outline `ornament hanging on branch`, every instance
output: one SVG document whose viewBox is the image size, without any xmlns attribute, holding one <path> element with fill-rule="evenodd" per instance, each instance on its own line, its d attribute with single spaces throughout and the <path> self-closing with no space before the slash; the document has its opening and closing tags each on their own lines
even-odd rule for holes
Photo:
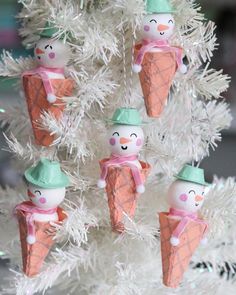
<svg viewBox="0 0 236 295">
<path fill-rule="evenodd" d="M 26 275 L 30 277 L 37 275 L 39 273 L 43 263 L 51 248 L 55 242 L 54 238 L 56 233 L 56 229 L 51 223 L 61 224 L 63 220 L 67 217 L 66 213 L 58 206 L 64 201 L 66 189 L 69 183 L 67 175 L 62 172 L 59 163 L 55 161 L 50 161 L 46 159 L 41 159 L 37 165 L 26 170 L 25 174 L 25 178 L 28 183 L 28 195 L 30 200 L 18 204 L 15 208 L 15 214 L 18 220 L 22 252 L 23 270 Z"/>
<path fill-rule="evenodd" d="M 108 120 L 113 124 L 108 131 L 108 139 L 111 152 L 111 157 L 100 161 L 101 173 L 98 183 L 98 188 L 106 188 L 110 213 L 111 223 L 113 231 L 121 233 L 124 231 L 124 217 L 127 216 L 132 219 L 135 214 L 137 200 L 140 194 L 144 193 L 145 190 L 144 183 L 150 171 L 150 164 L 138 160 L 138 155 L 144 143 L 144 135 L 141 127 L 142 121 L 138 111 L 136 109 L 128 108 L 118 108 L 115 112 L 111 120 Z"/>
<path fill-rule="evenodd" d="M 175 27 L 175 21 L 173 15 L 173 9 L 167 0 L 147 0 L 147 13 L 144 17 L 142 26 L 143 30 L 142 32 L 143 38 L 141 43 L 135 45 L 135 62 L 133 66 L 133 71 L 139 74 L 142 89 L 147 112 L 148 116 L 153 117 L 159 117 L 164 109 L 173 79 L 177 70 L 184 74 L 187 72 L 187 68 L 182 59 L 182 48 L 171 46 L 168 41 L 172 35 Z"/>
<path fill-rule="evenodd" d="M 61 118 L 65 105 L 61 99 L 62 97 L 71 95 L 74 87 L 74 82 L 72 79 L 66 78 L 64 72 L 65 68 L 68 63 L 71 54 L 69 46 L 61 40 L 53 38 L 57 31 L 57 30 L 48 24 L 44 30 L 40 35 L 41 38 L 36 45 L 34 52 L 38 65 L 35 69 L 24 72 L 22 76 L 23 78 L 23 86 L 27 102 L 30 117 L 33 129 L 36 144 L 44 146 L 48 146 L 53 143 L 54 137 L 47 130 L 43 130 L 39 127 L 41 116 L 44 111 L 48 112 L 55 116 L 55 118 L 59 120 Z"/>
<path fill-rule="evenodd" d="M 170 206 L 169 212 L 163 212 L 159 213 L 160 230 L 163 277 L 163 283 L 167 286 L 173 288 L 177 288 L 182 280 L 184 273 L 187 269 L 192 256 L 201 242 L 203 243 L 207 242 L 205 236 L 207 231 L 208 225 L 198 214 L 198 210 L 200 210 L 204 202 L 205 196 L 205 189 L 208 184 L 205 182 L 204 175 L 204 170 L 196 167 L 185 165 L 178 175 L 176 175 L 177 180 L 170 187 L 168 194 L 168 202 Z"/>
</svg>

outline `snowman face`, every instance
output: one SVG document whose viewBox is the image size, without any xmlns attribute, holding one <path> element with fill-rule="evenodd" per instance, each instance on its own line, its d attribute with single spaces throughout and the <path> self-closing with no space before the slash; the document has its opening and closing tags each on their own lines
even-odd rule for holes
<svg viewBox="0 0 236 295">
<path fill-rule="evenodd" d="M 43 209 L 48 209 L 57 208 L 63 201 L 65 197 L 65 188 L 50 189 L 46 189 L 29 184 L 28 189 L 28 195 L 30 199 L 35 206 L 40 208 Z"/>
<path fill-rule="evenodd" d="M 143 31 L 142 34 L 144 39 L 151 40 L 167 40 L 172 36 L 175 25 L 174 17 L 170 14 L 149 14 L 144 16 L 142 27 Z"/>
<path fill-rule="evenodd" d="M 35 57 L 39 65 L 42 66 L 52 68 L 64 68 L 67 64 L 70 58 L 70 49 L 68 45 L 63 43 L 61 40 L 57 40 L 45 38 L 41 39 L 40 39 L 38 43 L 37 43 L 34 51 Z"/>
<path fill-rule="evenodd" d="M 177 179 L 170 187 L 168 194 L 168 202 L 171 208 L 188 211 L 188 212 L 195 213 L 201 208 L 204 202 L 205 186 L 189 182 L 178 180 Z"/>
<path fill-rule="evenodd" d="M 144 139 L 144 134 L 142 128 L 138 126 L 118 125 L 113 125 L 109 130 L 108 135 L 108 139 L 110 148 L 113 155 L 127 156 L 128 155 L 137 155 L 141 149 L 143 145 Z"/>
</svg>

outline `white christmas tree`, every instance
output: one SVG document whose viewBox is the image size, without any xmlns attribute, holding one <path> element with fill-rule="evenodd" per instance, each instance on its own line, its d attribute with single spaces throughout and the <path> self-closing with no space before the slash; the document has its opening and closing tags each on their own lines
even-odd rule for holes
<svg viewBox="0 0 236 295">
<path fill-rule="evenodd" d="M 235 284 L 220 274 L 223 269 L 232 268 L 235 261 L 236 188 L 234 179 L 223 180 L 216 178 L 209 190 L 202 211 L 204 218 L 209 224 L 208 243 L 198 248 L 179 288 L 170 291 L 162 283 L 162 268 L 159 226 L 157 212 L 168 211 L 167 191 L 175 176 L 186 163 L 200 163 L 217 145 L 221 138 L 221 131 L 230 126 L 231 117 L 227 103 L 221 100 L 217 101 L 228 88 L 229 78 L 221 72 L 210 68 L 211 59 L 217 47 L 214 23 L 205 19 L 198 4 L 193 0 L 173 0 L 171 4 L 175 9 L 176 29 L 170 43 L 183 47 L 188 63 L 187 74 L 176 73 L 168 103 L 159 119 L 151 119 L 147 117 L 138 76 L 132 72 L 134 45 L 140 39 L 141 25 L 145 9 L 145 0 L 18 0 L 23 5 L 18 17 L 23 25 L 19 32 L 26 48 L 33 48 L 47 22 L 56 29 L 55 37 L 64 39 L 73 52 L 66 74 L 75 81 L 76 87 L 72 97 L 65 97 L 66 107 L 63 118 L 59 121 L 51 114 L 43 112 L 41 126 L 55 135 L 55 140 L 50 147 L 42 147 L 34 144 L 34 138 L 23 92 L 19 91 L 19 104 L 6 109 L 0 118 L 7 127 L 6 139 L 11 151 L 15 156 L 17 167 L 22 171 L 38 162 L 41 157 L 58 160 L 70 179 L 70 184 L 63 207 L 69 215 L 62 227 L 58 225 L 57 243 L 48 256 L 40 274 L 32 279 L 21 273 L 21 254 L 17 222 L 12 216 L 12 209 L 21 201 L 27 199 L 25 184 L 14 189 L 1 190 L 0 207 L 0 246 L 12 263 L 11 269 L 14 275 L 0 289 L 0 294 L 15 294 L 20 295 L 49 292 L 61 290 L 62 294 L 116 295 L 187 294 L 235 294 Z M 112 233 L 105 191 L 97 188 L 100 171 L 98 161 L 110 155 L 106 138 L 107 130 L 106 118 L 110 118 L 117 107 L 133 107 L 138 109 L 144 120 L 145 143 L 140 158 L 151 164 L 152 168 L 146 182 L 146 191 L 139 199 L 134 220 L 125 218 L 125 230 L 122 234 Z M 35 61 L 32 57 L 14 59 L 11 52 L 4 51 L 0 68 L 0 76 L 18 78 L 20 89 L 22 73 L 35 67 Z"/>
</svg>

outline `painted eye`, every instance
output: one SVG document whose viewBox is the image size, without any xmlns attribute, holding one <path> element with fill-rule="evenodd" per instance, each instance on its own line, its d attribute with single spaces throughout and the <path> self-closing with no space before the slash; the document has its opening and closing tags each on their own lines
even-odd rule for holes
<svg viewBox="0 0 236 295">
<path fill-rule="evenodd" d="M 46 45 L 45 48 L 45 50 L 50 46 L 48 45 Z"/>
<path fill-rule="evenodd" d="M 172 23 L 173 24 L 174 23 L 173 20 L 169 20 L 168 23 Z"/>
<path fill-rule="evenodd" d="M 154 19 L 153 19 L 149 21 L 151 22 L 149 23 L 155 22 L 156 23 L 158 22 Z"/>
<path fill-rule="evenodd" d="M 116 136 L 120 136 L 118 132 L 115 132 L 111 135 L 113 136 L 118 135 Z"/>
<path fill-rule="evenodd" d="M 190 189 L 189 194 L 191 193 L 195 194 L 197 193 L 193 190 L 191 190 Z"/>
<path fill-rule="evenodd" d="M 136 137 L 137 139 L 137 134 L 133 133 L 129 136 L 132 137 Z"/>
<path fill-rule="evenodd" d="M 37 192 L 40 196 L 41 194 L 42 193 L 38 190 L 36 190 L 34 191 L 35 195 Z"/>
<path fill-rule="evenodd" d="M 53 48 L 51 45 L 50 47 L 51 51 Z"/>
</svg>

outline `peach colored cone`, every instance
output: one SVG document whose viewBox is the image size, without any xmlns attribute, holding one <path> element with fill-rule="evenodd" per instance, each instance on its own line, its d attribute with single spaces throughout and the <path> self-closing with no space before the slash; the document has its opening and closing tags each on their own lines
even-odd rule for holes
<svg viewBox="0 0 236 295">
<path fill-rule="evenodd" d="M 47 97 L 45 89 L 41 78 L 37 75 L 27 75 L 23 77 L 23 85 L 25 93 L 30 117 L 35 138 L 36 144 L 44 146 L 49 146 L 54 141 L 54 136 L 50 134 L 47 130 L 43 130 L 39 128 L 38 124 L 40 123 L 40 117 L 43 111 L 49 112 L 53 114 L 57 119 L 61 118 L 65 105 L 60 99 L 65 96 L 71 96 L 74 86 L 74 81 L 70 79 L 55 79 L 51 80 L 52 85 L 54 89 L 55 94 L 57 98 L 56 102 L 52 104 L 47 101 Z"/>
<path fill-rule="evenodd" d="M 125 212 L 129 217 L 133 218 L 135 213 L 136 207 L 136 203 L 139 196 L 136 192 L 136 188 L 134 180 L 132 174 L 131 168 L 127 166 L 118 167 L 116 166 L 112 166 L 108 168 L 108 172 L 106 180 L 107 185 L 106 190 L 108 198 L 108 205 L 110 210 L 110 214 L 111 224 L 113 231 L 121 233 L 124 231 L 124 225 L 123 221 Z M 150 169 L 150 165 L 147 163 L 139 161 L 142 167 L 141 176 L 144 182 L 149 173 Z M 110 159 L 105 159 L 100 162 L 100 164 L 105 162 Z"/>
<path fill-rule="evenodd" d="M 142 64 L 142 70 L 139 74 L 140 81 L 144 97 L 145 104 L 148 116 L 151 117 L 159 117 L 164 109 L 172 83 L 174 77 L 178 67 L 176 60 L 176 52 L 146 52 Z M 141 44 L 135 45 L 135 55 L 136 57 L 141 47 Z"/>
<path fill-rule="evenodd" d="M 194 221 L 190 221 L 187 225 L 184 231 L 180 237 L 180 244 L 177 246 L 172 246 L 170 243 L 170 239 L 174 230 L 177 226 L 180 220 L 173 219 L 168 217 L 168 213 L 162 212 L 159 214 L 161 245 L 162 260 L 163 280 L 164 285 L 171 288 L 177 288 L 181 282 L 184 274 L 188 267 L 193 254 L 196 250 L 200 243 L 204 235 L 207 226 L 204 224 L 198 223 Z"/>
<path fill-rule="evenodd" d="M 28 277 L 32 277 L 38 274 L 40 271 L 43 263 L 55 241 L 52 239 L 55 237 L 56 231 L 54 227 L 48 222 L 35 222 L 36 241 L 33 245 L 29 245 L 26 240 L 27 236 L 27 228 L 25 214 L 18 210 L 17 215 L 19 226 L 21 245 L 22 253 L 23 271 Z M 59 222 L 63 221 L 67 217 L 60 207 L 58 210 Z"/>
</svg>

